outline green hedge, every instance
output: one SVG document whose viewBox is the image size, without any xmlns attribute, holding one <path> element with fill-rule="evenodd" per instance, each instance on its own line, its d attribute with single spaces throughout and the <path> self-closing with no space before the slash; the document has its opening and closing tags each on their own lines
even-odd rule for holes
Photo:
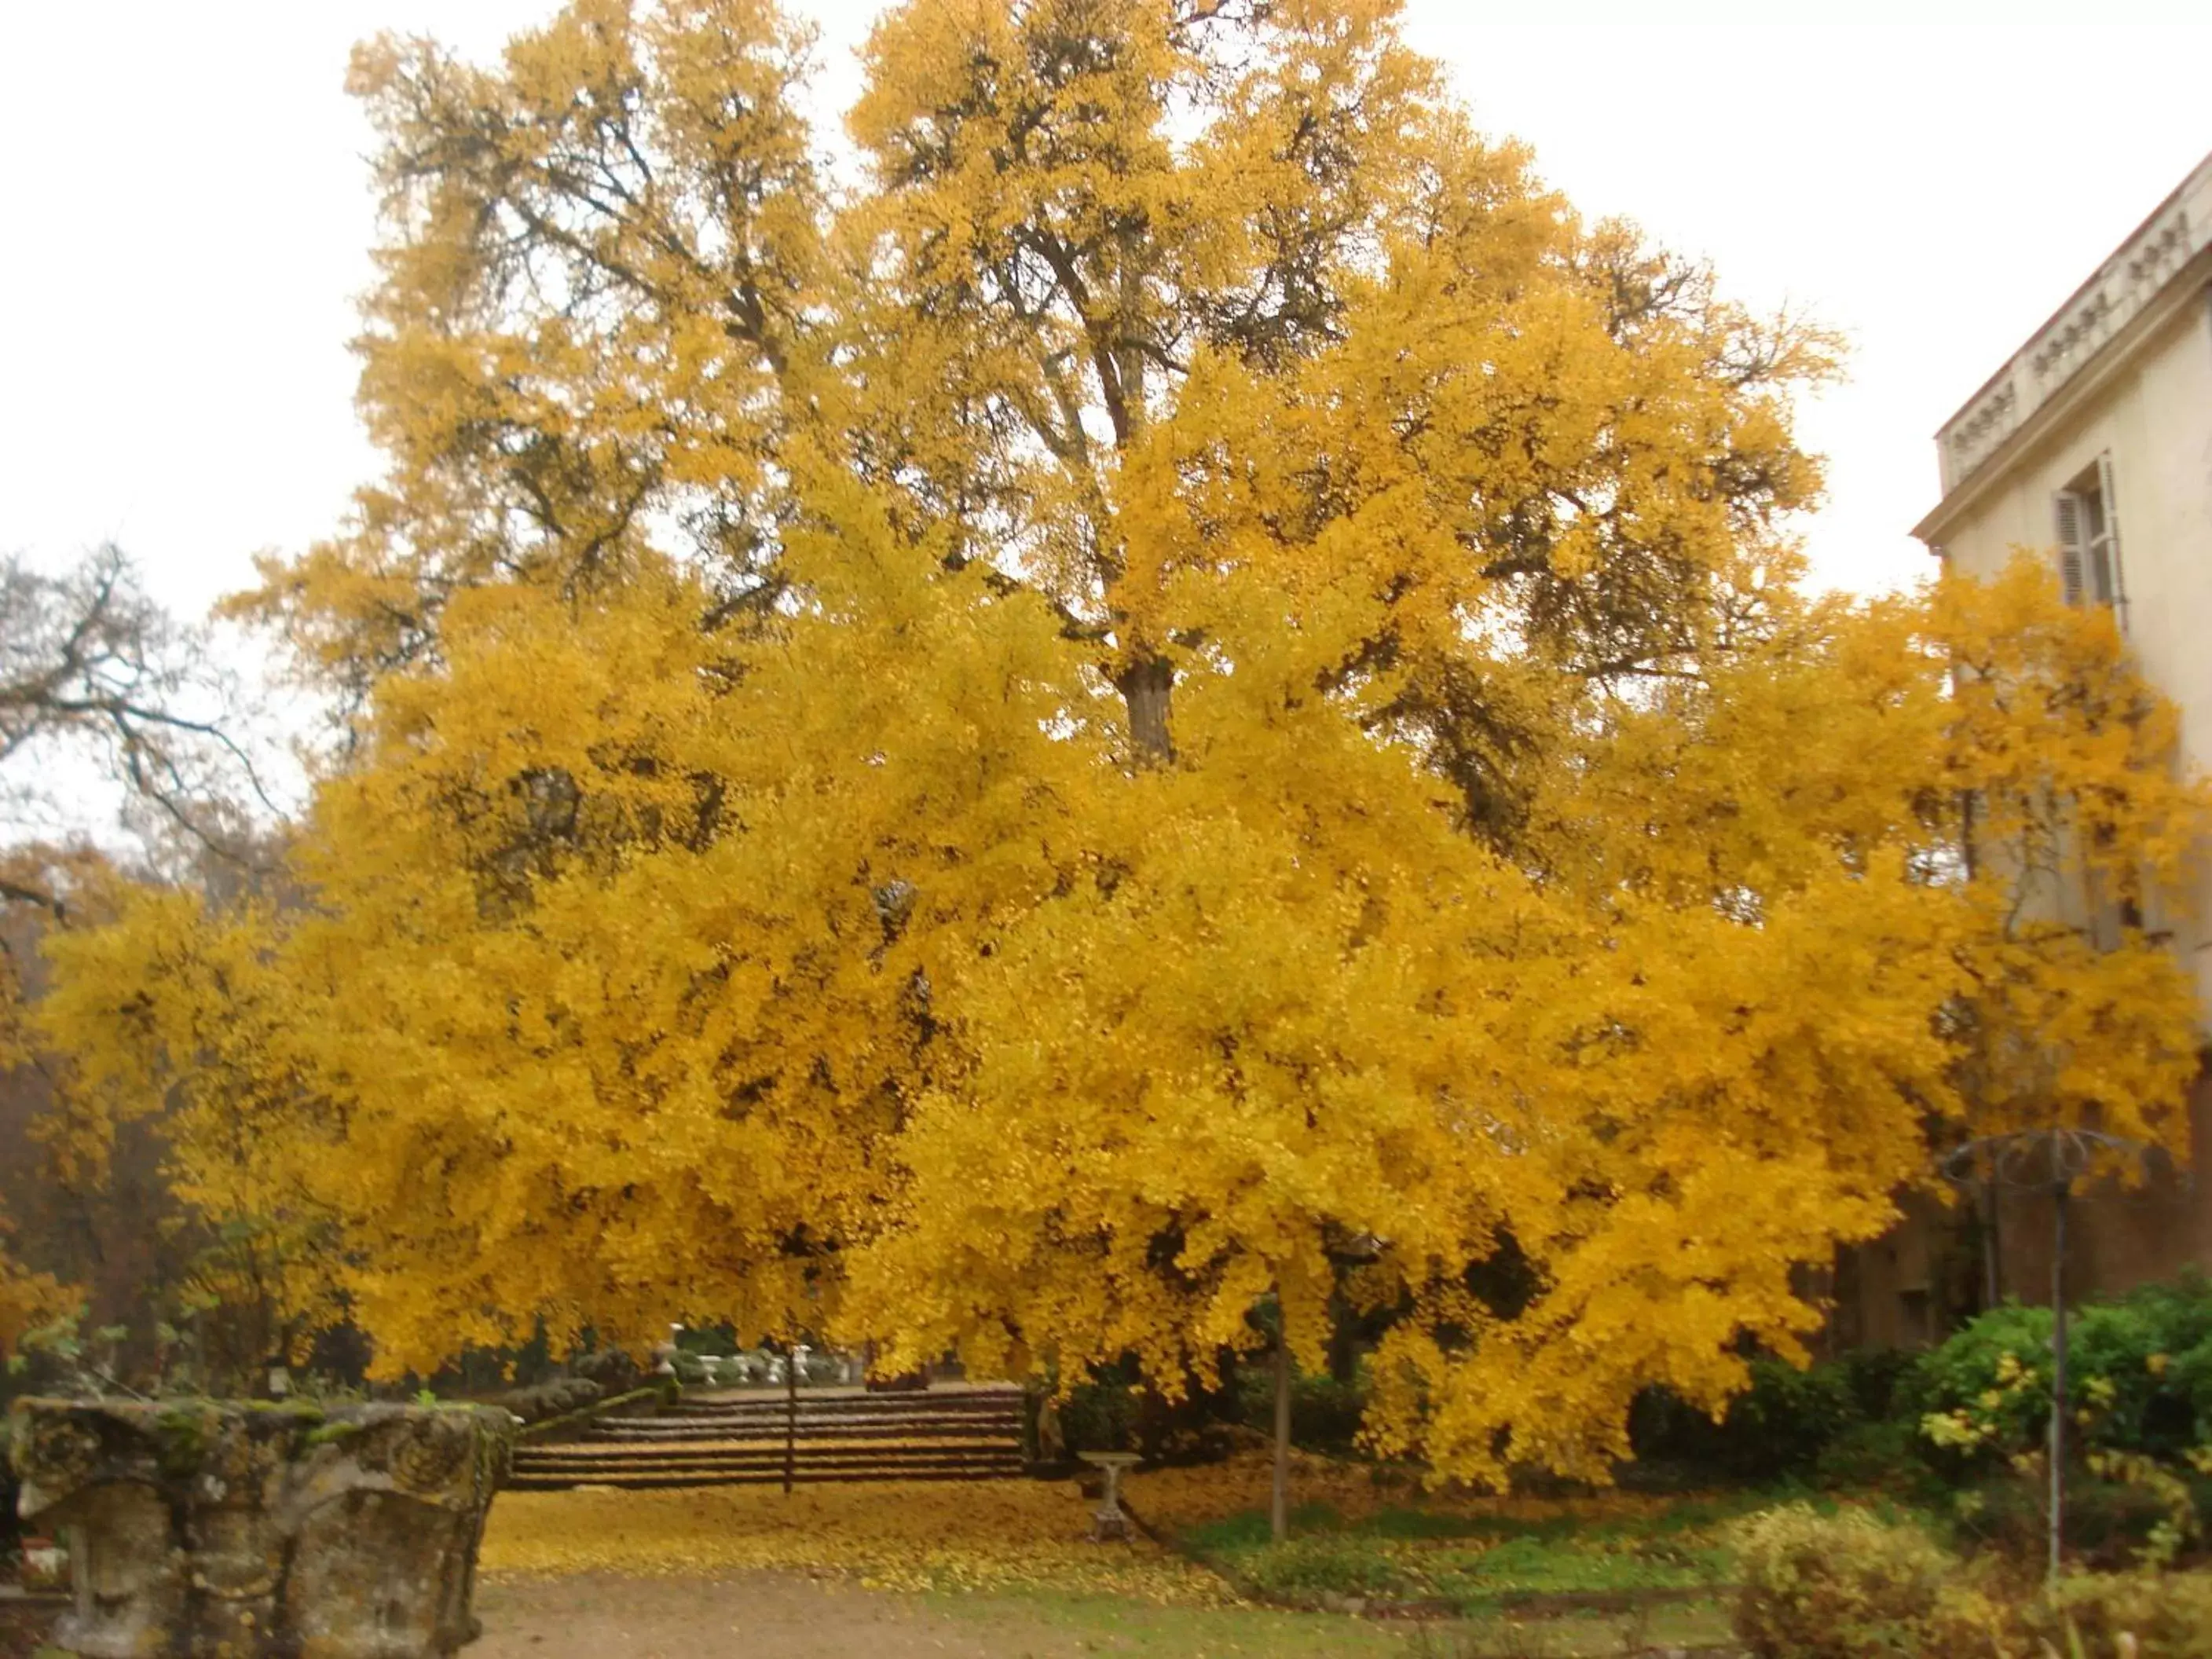
<svg viewBox="0 0 2212 1659">
<path fill-rule="evenodd" d="M 1364 1372 L 1346 1382 L 1325 1375 L 1294 1375 L 1291 1384 L 1291 1437 L 1293 1444 L 1310 1450 L 1347 1454 L 1355 1449 L 1357 1435 L 1370 1395 Z M 1237 1419 L 1247 1427 L 1273 1436 L 1274 1417 L 1274 1376 L 1272 1364 L 1261 1363 L 1242 1367 L 1237 1374 L 1235 1396 Z"/>
<path fill-rule="evenodd" d="M 1913 1369 L 1911 1356 L 1873 1351 L 1801 1369 L 1767 1356 L 1750 1361 L 1750 1386 L 1733 1400 L 1719 1422 L 1662 1389 L 1645 1391 L 1632 1413 L 1632 1442 L 1637 1459 L 1674 1465 L 1706 1479 L 1752 1482 L 1792 1479 L 1844 1485 L 1877 1485 L 1917 1478 L 1924 1471 L 1915 1443 L 1917 1425 L 1899 1425 L 1893 1417 L 1897 1395 Z"/>
<path fill-rule="evenodd" d="M 1750 1481 L 1792 1479 L 1840 1486 L 1911 1486 L 1940 1477 L 1960 1482 L 2002 1472 L 2008 1455 L 2039 1446 L 2048 1431 L 2052 1321 L 2049 1309 L 2011 1304 L 1984 1313 L 1925 1354 L 1867 1352 L 1801 1370 L 1769 1358 L 1752 1360 L 1750 1384 L 1717 1422 L 1659 1389 L 1640 1396 L 1632 1417 L 1632 1441 L 1638 1461 L 1674 1467 L 1695 1479 Z M 2185 1452 L 2212 1440 L 2212 1280 L 2196 1273 L 2085 1304 L 2069 1320 L 2069 1394 L 2077 1410 L 2091 1404 L 2091 1383 L 2110 1394 L 2077 1431 L 2081 1450 L 2142 1453 L 2178 1468 Z M 1975 1408 L 1995 1395 L 2000 1433 L 1972 1450 L 1940 1447 L 1923 1431 L 1928 1416 Z M 2000 1387 L 2007 1355 L 2030 1375 L 2025 1386 Z"/>
<path fill-rule="evenodd" d="M 2168 1462 L 2212 1437 L 2212 1281 L 2193 1271 L 2175 1280 L 2144 1285 L 2123 1296 L 2086 1304 L 2069 1317 L 2069 1396 L 2077 1407 L 2090 1401 L 2092 1382 L 2111 1388 L 2112 1401 L 2079 1429 L 2083 1449 L 2142 1453 Z M 1902 1402 L 1916 1422 L 1929 1414 L 1975 1408 L 1991 1392 L 2002 1392 L 2002 1434 L 1976 1452 L 1948 1454 L 1948 1463 L 1960 1472 L 1995 1466 L 2008 1454 L 2039 1445 L 2047 1432 L 2051 1374 L 2051 1310 L 2011 1303 L 1978 1316 L 1919 1361 Z M 2008 1355 L 2031 1375 L 2030 1386 L 2000 1391 L 2001 1370 Z"/>
<path fill-rule="evenodd" d="M 1194 1392 L 1171 1406 L 1136 1382 L 1133 1365 L 1101 1367 L 1069 1391 L 1059 1407 L 1062 1431 L 1070 1450 L 1145 1450 L 1149 1455 L 1191 1446 L 1224 1423 L 1235 1423 L 1272 1436 L 1273 1419 L 1273 1374 L 1272 1364 L 1265 1355 L 1237 1368 L 1229 1389 L 1215 1395 Z M 1345 1455 L 1352 1452 L 1369 1395 L 1364 1374 L 1350 1382 L 1302 1373 L 1292 1379 L 1291 1422 L 1292 1443 L 1305 1449 Z"/>
</svg>

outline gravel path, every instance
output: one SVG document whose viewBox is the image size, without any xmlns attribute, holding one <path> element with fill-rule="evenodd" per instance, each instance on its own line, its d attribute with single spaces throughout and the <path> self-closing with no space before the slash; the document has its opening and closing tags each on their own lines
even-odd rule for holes
<svg viewBox="0 0 2212 1659">
<path fill-rule="evenodd" d="M 474 1603 L 485 1634 L 461 1651 L 460 1659 L 695 1659 L 711 1654 L 759 1653 L 781 1659 L 1066 1659 L 1097 1650 L 1077 1634 L 1048 1627 L 1018 1608 L 995 1604 L 956 1620 L 933 1610 L 915 1598 L 870 1591 L 848 1583 L 784 1573 L 753 1572 L 714 1578 L 665 1578 L 589 1574 L 553 1579 L 480 1582 Z M 0 1659 L 28 1659 L 59 1609 L 58 1605 L 0 1601 Z"/>
</svg>

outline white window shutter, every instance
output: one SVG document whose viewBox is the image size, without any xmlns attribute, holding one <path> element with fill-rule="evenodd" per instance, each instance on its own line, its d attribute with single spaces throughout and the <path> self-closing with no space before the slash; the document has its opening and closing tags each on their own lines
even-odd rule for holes
<svg viewBox="0 0 2212 1659">
<path fill-rule="evenodd" d="M 2084 600 L 2085 538 L 2085 528 L 2081 500 L 2071 491 L 2060 491 L 2055 498 L 2060 576 L 2064 603 L 2077 606 Z"/>
<path fill-rule="evenodd" d="M 2127 630 L 2128 604 L 2123 571 L 2121 541 L 2112 467 L 2109 453 L 2099 456 L 2098 470 L 2108 567 L 2114 611 L 2123 634 Z"/>
</svg>

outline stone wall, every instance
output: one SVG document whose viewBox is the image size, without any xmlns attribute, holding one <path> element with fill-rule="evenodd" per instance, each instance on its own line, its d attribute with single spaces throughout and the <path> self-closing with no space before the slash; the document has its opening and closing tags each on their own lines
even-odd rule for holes
<svg viewBox="0 0 2212 1659">
<path fill-rule="evenodd" d="M 375 1405 L 336 1407 L 203 1401 L 128 1403 L 33 1399 L 18 1401 L 11 1414 L 10 1453 L 22 1480 L 21 1514 L 35 1529 L 64 1536 L 71 1544 L 76 1603 L 58 1626 L 56 1642 L 87 1659 L 136 1659 L 222 1654 L 258 1659 L 427 1659 L 451 1654 L 477 1633 L 469 1611 L 476 1553 L 490 1500 L 507 1468 L 513 1422 L 503 1413 L 474 1408 Z"/>
</svg>

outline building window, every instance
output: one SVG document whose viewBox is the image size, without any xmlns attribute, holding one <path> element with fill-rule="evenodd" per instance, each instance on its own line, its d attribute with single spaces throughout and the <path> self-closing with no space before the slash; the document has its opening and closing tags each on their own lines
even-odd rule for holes
<svg viewBox="0 0 2212 1659">
<path fill-rule="evenodd" d="M 2110 459 L 2103 456 L 2057 495 L 2055 505 L 2062 584 L 2066 602 L 2071 605 L 2095 604 L 2112 607 L 2124 629 L 2126 601 L 2122 574 Z"/>
</svg>

